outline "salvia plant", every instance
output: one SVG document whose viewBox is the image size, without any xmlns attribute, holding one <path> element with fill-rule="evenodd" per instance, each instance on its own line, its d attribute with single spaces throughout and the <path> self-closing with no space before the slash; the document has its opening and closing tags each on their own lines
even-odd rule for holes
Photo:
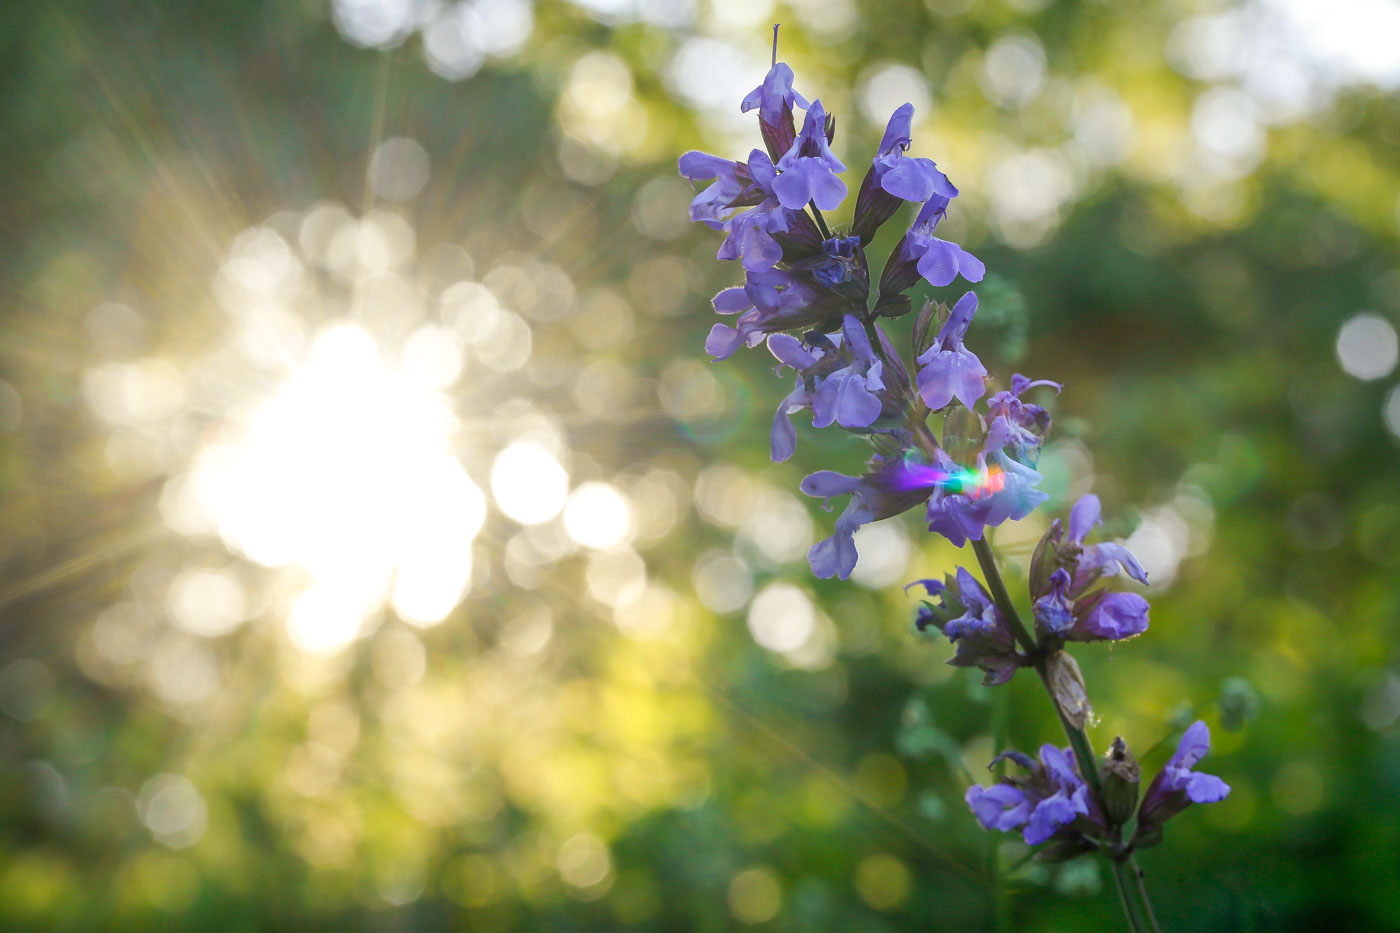
<svg viewBox="0 0 1400 933">
<path fill-rule="evenodd" d="M 720 291 L 712 303 L 731 323 L 715 323 L 704 347 L 715 361 L 763 344 L 794 382 L 777 407 L 770 434 L 771 458 L 779 462 L 794 456 L 797 438 L 792 415 L 810 410 L 813 428 L 839 426 L 873 448 L 866 471 L 857 477 L 820 469 L 801 480 L 802 492 L 826 500 L 846 498 L 831 535 L 813 546 L 807 556 L 816 577 L 846 579 L 859 560 L 854 535 L 862 525 L 921 507 L 929 530 L 959 547 L 970 545 L 982 578 L 963 566 L 944 578 L 914 581 L 924 594 L 913 627 L 954 645 L 951 665 L 981 669 L 986 686 L 1004 684 L 1022 668 L 1032 669 L 1050 695 L 1069 746 L 1042 745 L 1035 758 L 1009 749 L 988 766 L 1013 773 L 988 786 L 972 785 L 964 797 L 974 817 L 987 830 L 1018 832 L 1043 862 L 1099 853 L 1108 858 L 1129 926 L 1135 930 L 1158 930 L 1134 852 L 1160 843 L 1167 821 L 1194 803 L 1220 802 L 1230 791 L 1222 779 L 1192 770 L 1209 749 L 1209 730 L 1200 720 L 1186 728 L 1174 755 L 1141 793 L 1139 766 L 1121 738 L 1098 760 L 1085 730 L 1092 713 L 1083 676 L 1067 647 L 1071 642 L 1116 641 L 1139 635 L 1148 628 L 1149 604 L 1141 595 L 1111 587 L 1119 574 L 1148 583 L 1142 563 L 1122 544 L 1091 540 L 1101 517 L 1098 497 L 1087 494 L 1048 526 L 1028 566 L 1029 624 L 1013 604 L 985 530 L 1025 517 L 1047 500 L 1034 465 L 1052 421 L 1035 394 L 1061 391 L 1060 383 L 1017 375 L 999 384 L 965 342 L 977 311 L 977 295 L 969 290 L 950 305 L 925 300 L 914 319 L 908 360 L 882 323 L 915 312 L 908 292 L 921 278 L 935 287 L 982 281 L 985 265 L 968 251 L 936 234 L 958 191 L 932 160 L 909 155 L 913 107 L 896 108 L 859 186 L 849 230 L 833 229 L 825 217 L 847 199 L 846 166 L 832 153 L 835 119 L 795 90 L 791 67 L 775 60 L 765 78 L 740 104 L 742 112 L 756 111 L 763 145 L 742 162 L 691 150 L 678 159 L 682 177 L 709 184 L 691 201 L 689 217 L 724 234 L 717 258 L 740 263 L 745 284 Z M 875 280 L 866 253 L 877 231 L 907 202 L 921 207 Z"/>
</svg>

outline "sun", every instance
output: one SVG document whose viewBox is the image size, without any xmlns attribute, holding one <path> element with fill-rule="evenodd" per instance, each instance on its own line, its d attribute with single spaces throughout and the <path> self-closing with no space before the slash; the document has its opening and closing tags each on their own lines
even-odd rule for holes
<svg viewBox="0 0 1400 933">
<path fill-rule="evenodd" d="M 287 630 L 297 646 L 312 652 L 332 652 L 355 639 L 378 610 L 387 605 L 406 622 L 430 626 L 446 617 L 470 589 L 473 541 L 486 518 L 486 498 L 451 451 L 459 425 L 449 399 L 412 370 L 387 365 L 370 333 L 352 323 L 338 323 L 323 330 L 311 341 L 305 361 L 278 389 L 229 425 L 225 435 L 198 452 L 188 479 L 194 501 L 230 547 L 263 566 L 299 569 L 306 583 L 287 613 Z"/>
</svg>

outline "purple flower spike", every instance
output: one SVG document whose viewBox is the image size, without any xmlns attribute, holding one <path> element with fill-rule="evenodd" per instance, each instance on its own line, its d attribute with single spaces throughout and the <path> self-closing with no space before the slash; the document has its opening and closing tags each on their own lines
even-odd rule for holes
<svg viewBox="0 0 1400 933">
<path fill-rule="evenodd" d="M 825 112 L 819 100 L 813 102 L 807 112 L 803 127 L 790 149 L 776 164 L 780 173 L 773 183 L 774 193 L 783 207 L 793 210 L 801 210 L 810 201 L 823 210 L 832 210 L 839 206 L 847 192 L 846 184 L 837 177 L 837 173 L 845 171 L 845 166 L 832 154 L 825 133 Z"/>
<path fill-rule="evenodd" d="M 936 194 L 947 202 L 958 195 L 958 191 L 930 159 L 922 158 L 910 158 L 902 155 L 911 145 L 911 127 L 914 108 L 907 102 L 896 110 L 888 123 L 877 154 L 872 161 L 879 186 L 888 194 L 906 201 L 926 202 Z"/>
<path fill-rule="evenodd" d="M 1197 720 L 1185 731 L 1175 753 L 1152 782 L 1143 798 L 1139 811 L 1139 823 L 1145 827 L 1157 827 L 1193 803 L 1211 803 L 1225 800 L 1231 788 L 1218 777 L 1193 771 L 1194 766 L 1208 753 L 1210 740 L 1209 729 L 1203 721 Z"/>
<path fill-rule="evenodd" d="M 917 261 L 917 270 L 930 284 L 941 287 L 952 283 L 959 274 L 972 283 L 981 281 L 985 273 L 985 266 L 981 261 L 958 245 L 935 237 L 933 232 L 945 214 L 950 199 L 935 193 L 924 205 L 904 241 L 901 255 L 903 259 Z"/>
<path fill-rule="evenodd" d="M 785 113 L 789 113 L 794 105 L 805 110 L 809 107 L 807 100 L 793 89 L 794 73 L 786 63 L 778 62 L 771 67 L 762 84 L 749 93 L 741 103 L 741 111 L 746 113 L 758 107 L 761 119 L 773 127 L 779 126 Z"/>
<path fill-rule="evenodd" d="M 963 338 L 976 312 L 977 300 L 975 293 L 968 292 L 956 303 L 934 342 L 916 361 L 921 365 L 917 378 L 920 395 L 930 410 L 938 410 L 948 405 L 955 397 L 970 409 L 985 392 L 986 369 L 977 357 L 963 345 Z"/>
</svg>

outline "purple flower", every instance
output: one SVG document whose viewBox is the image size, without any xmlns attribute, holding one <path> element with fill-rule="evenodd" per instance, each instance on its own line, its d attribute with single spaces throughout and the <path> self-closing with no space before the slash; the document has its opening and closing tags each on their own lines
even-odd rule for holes
<svg viewBox="0 0 1400 933">
<path fill-rule="evenodd" d="M 1073 751 L 1046 744 L 1041 747 L 1039 764 L 1016 752 L 1005 753 L 992 763 L 1008 757 L 1029 771 L 1026 778 L 1009 778 L 990 787 L 974 785 L 966 791 L 965 799 L 978 822 L 987 830 L 1011 831 L 1021 827 L 1027 845 L 1039 845 L 1065 831 L 1082 816 L 1092 825 L 1101 825 L 1103 821 L 1091 806 L 1087 785 L 1077 771 Z"/>
<path fill-rule="evenodd" d="M 1119 640 L 1140 634 L 1148 628 L 1149 603 L 1139 594 L 1090 589 L 1105 572 L 1113 573 L 1120 567 L 1145 584 L 1146 576 L 1136 558 L 1121 545 L 1107 543 L 1085 546 L 1082 540 L 1099 521 L 1100 504 L 1096 496 L 1089 494 L 1080 498 L 1071 510 L 1067 535 L 1060 519 L 1055 519 L 1034 554 L 1030 569 L 1031 587 L 1037 626 L 1044 635 L 1079 641 Z"/>
<path fill-rule="evenodd" d="M 752 178 L 746 164 L 698 151 L 689 151 L 678 159 L 679 174 L 686 179 L 697 181 L 714 179 L 714 183 L 698 194 L 690 203 L 689 216 L 691 221 L 705 223 L 713 229 L 720 229 L 723 220 L 734 208 L 734 204 L 752 185 Z"/>
<path fill-rule="evenodd" d="M 803 127 L 791 147 L 776 164 L 780 173 L 773 183 L 774 193 L 783 207 L 793 210 L 803 209 L 810 200 L 823 210 L 831 210 L 839 206 L 847 191 L 846 184 L 837 177 L 837 173 L 845 171 L 845 167 L 831 152 L 825 131 L 825 113 L 819 100 L 813 102 L 807 111 Z"/>
<path fill-rule="evenodd" d="M 779 374 L 784 366 L 789 366 L 799 373 L 795 388 L 778 406 L 770 432 L 770 457 L 775 462 L 785 461 L 795 452 L 796 432 L 790 418 L 793 413 L 812 407 L 813 397 L 801 374 L 815 368 L 824 352 L 820 349 L 810 351 L 796 338 L 787 334 L 773 334 L 768 337 L 768 349 L 781 362 L 778 368 Z"/>
<path fill-rule="evenodd" d="M 1193 771 L 1194 766 L 1208 753 L 1210 739 L 1209 730 L 1204 722 L 1198 720 L 1186 729 L 1175 753 L 1154 779 L 1143 798 L 1138 815 L 1140 825 L 1148 827 L 1158 827 L 1191 804 L 1219 802 L 1227 797 L 1231 788 L 1218 777 Z"/>
<path fill-rule="evenodd" d="M 1018 373 L 1012 377 L 1010 390 L 1003 390 L 988 398 L 988 407 L 991 417 L 984 449 L 990 452 L 1009 447 L 1015 457 L 1023 460 L 1028 452 L 1038 448 L 1050 424 L 1049 414 L 1043 407 L 1021 401 L 1020 396 L 1031 388 L 1041 386 L 1053 387 L 1058 394 L 1063 385 L 1049 380 L 1030 380 Z"/>
<path fill-rule="evenodd" d="M 966 792 L 965 799 L 979 823 L 987 830 L 1012 831 L 1025 825 L 1030 817 L 1032 804 L 1025 791 L 1006 783 L 998 783 L 988 787 L 973 784 Z"/>
<path fill-rule="evenodd" d="M 1080 641 L 1103 640 L 1119 640 L 1140 634 L 1147 630 L 1149 605 L 1146 599 L 1136 593 L 1109 592 L 1101 590 L 1079 600 L 1075 605 L 1074 612 L 1075 616 L 1073 628 L 1066 633 L 1067 639 Z M 1056 575 L 1066 572 L 1057 569 Z"/>
<path fill-rule="evenodd" d="M 996 527 L 1008 520 L 1022 520 L 1049 496 L 1035 488 L 1042 478 L 1038 472 L 998 452 L 991 459 L 995 474 L 985 459 L 979 460 L 979 475 L 996 478 L 996 482 L 965 492 L 955 492 L 940 486 L 929 499 L 926 514 L 929 530 L 942 535 L 956 546 L 961 547 L 969 540 L 981 540 L 984 527 Z M 957 468 L 943 454 L 945 467 Z"/>
<path fill-rule="evenodd" d="M 873 351 L 863 327 L 855 317 L 847 314 L 843 319 L 842 333 L 850 359 L 849 365 L 826 376 L 822 379 L 812 403 L 814 428 L 828 427 L 833 421 L 844 427 L 867 427 L 879 417 L 883 404 L 874 393 L 884 388 L 881 378 L 882 364 Z"/>
<path fill-rule="evenodd" d="M 768 334 L 803 326 L 815 320 L 806 310 L 817 300 L 817 293 L 799 278 L 784 270 L 771 268 L 746 272 L 746 285 L 722 290 L 713 300 L 716 311 L 722 315 L 738 314 L 735 327 L 719 323 L 713 326 L 706 343 L 706 349 L 716 360 L 728 358 L 740 345 L 756 346 Z"/>
<path fill-rule="evenodd" d="M 800 487 L 805 494 L 827 500 L 822 506 L 829 509 L 831 497 L 850 494 L 852 500 L 836 521 L 833 536 L 814 544 L 807 555 L 815 576 L 824 579 L 835 576 L 845 580 L 854 569 L 858 556 L 853 539 L 855 531 L 864 524 L 902 513 L 922 501 L 925 494 L 922 489 L 909 490 L 891 479 L 901 468 L 903 457 L 887 458 L 877 455 L 871 459 L 871 468 L 864 476 L 852 477 L 830 471 L 819 471 L 804 478 Z"/>
<path fill-rule="evenodd" d="M 951 198 L 935 193 L 924 205 L 904 240 L 900 254 L 903 259 L 917 262 L 918 271 L 931 285 L 944 286 L 952 283 L 960 273 L 969 282 L 980 282 L 985 272 L 985 267 L 982 262 L 956 244 L 936 238 L 933 233 L 945 213 Z"/>
<path fill-rule="evenodd" d="M 860 237 L 833 237 L 822 242 L 822 248 L 826 258 L 812 270 L 813 277 L 821 284 L 829 288 L 834 288 L 851 281 L 863 272 L 860 265 L 859 255 Z"/>
<path fill-rule="evenodd" d="M 964 568 L 959 567 L 956 576 L 958 598 L 964 609 L 963 614 L 943 624 L 943 633 L 956 647 L 955 655 L 949 662 L 952 666 L 978 668 L 984 671 L 984 685 L 997 685 L 1008 681 L 1021 664 L 1015 646 L 1014 638 L 990 597 L 975 578 Z"/>
<path fill-rule="evenodd" d="M 717 258 L 723 260 L 739 259 L 747 271 L 765 271 L 781 261 L 783 254 L 782 246 L 774 239 L 773 234 L 787 232 L 789 225 L 788 213 L 774 195 L 773 184 L 776 179 L 776 170 L 768 156 L 756 148 L 749 154 L 748 171 L 760 199 L 753 208 L 724 220 L 721 226 L 727 235 L 717 253 Z"/>
<path fill-rule="evenodd" d="M 936 194 L 947 202 L 958 195 L 958 191 L 932 161 L 926 158 L 903 157 L 911 144 L 912 104 L 906 103 L 896 110 L 889 121 L 877 153 L 872 162 L 876 182 L 881 189 L 897 198 L 908 201 L 926 202 Z"/>
<path fill-rule="evenodd" d="M 793 104 L 805 110 L 810 106 L 805 98 L 793 89 L 794 73 L 786 63 L 778 62 L 771 67 L 762 84 L 749 93 L 741 103 L 741 112 L 748 112 L 758 107 L 761 120 L 774 127 L 779 126 L 785 114 L 790 114 Z"/>
<path fill-rule="evenodd" d="M 800 486 L 801 491 L 810 496 L 826 499 L 825 507 L 829 508 L 829 499 L 838 495 L 849 494 L 851 498 L 846 508 L 836 520 L 833 535 L 813 545 L 809 550 L 808 559 L 814 575 L 821 579 L 836 577 L 845 580 L 854 569 L 858 556 L 853 539 L 855 531 L 863 525 L 875 520 L 875 513 L 869 503 L 875 492 L 861 477 L 852 477 L 830 471 L 819 471 L 804 478 Z"/>
<path fill-rule="evenodd" d="M 977 300 L 975 293 L 968 292 L 955 304 L 933 343 L 916 359 L 921 366 L 917 378 L 920 395 L 930 410 L 938 410 L 947 406 L 955 397 L 970 409 L 985 392 L 986 370 L 975 354 L 965 348 L 963 339 L 976 312 Z"/>
<path fill-rule="evenodd" d="M 1096 525 L 1100 523 L 1100 501 L 1095 494 L 1087 494 L 1078 500 L 1071 511 L 1067 541 L 1073 545 L 1081 545 L 1082 549 L 1078 557 L 1076 579 L 1097 572 L 1112 576 L 1120 567 L 1130 576 L 1144 585 L 1148 584 L 1147 573 L 1135 556 L 1122 545 L 1111 542 L 1082 547 L 1083 538 Z"/>
<path fill-rule="evenodd" d="M 1033 608 L 1033 612 L 1038 628 L 1047 633 L 1058 635 L 1068 630 L 1074 624 L 1074 609 L 1067 595 L 1072 582 L 1070 575 L 1063 568 L 1059 568 L 1051 575 L 1049 592 L 1035 601 Z"/>
</svg>

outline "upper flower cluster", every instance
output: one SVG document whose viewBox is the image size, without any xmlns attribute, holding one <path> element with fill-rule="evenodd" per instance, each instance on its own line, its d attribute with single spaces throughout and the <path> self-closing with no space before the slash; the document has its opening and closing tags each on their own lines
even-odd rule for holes
<svg viewBox="0 0 1400 933">
<path fill-rule="evenodd" d="M 680 175 L 693 181 L 711 182 L 690 204 L 690 218 L 725 233 L 717 255 L 721 260 L 739 260 L 746 274 L 747 303 L 737 304 L 736 288 L 721 293 L 715 304 L 720 314 L 741 313 L 735 325 L 716 324 L 706 345 L 712 356 L 724 359 L 742 344 L 755 346 L 769 333 L 838 323 L 843 312 L 865 306 L 870 288 L 865 248 L 881 225 L 907 200 L 924 205 L 886 270 L 913 268 L 934 285 L 949 285 L 960 272 L 970 282 L 981 281 L 984 266 L 971 254 L 932 235 L 958 191 L 930 159 L 908 156 L 913 107 L 905 103 L 893 113 L 858 195 L 851 236 L 833 237 L 811 214 L 838 209 L 849 190 L 840 176 L 847 168 L 831 151 L 835 124 L 818 99 L 810 102 L 793 88 L 793 71 L 780 61 L 740 105 L 744 112 L 757 109 L 766 151 L 755 148 L 743 162 L 696 151 L 686 152 L 679 160 Z M 898 299 L 917 279 L 906 272 L 880 286 L 880 299 L 886 311 L 902 306 Z M 800 131 L 795 128 L 794 107 L 806 110 Z M 782 292 L 782 302 L 760 300 L 755 291 L 774 299 Z"/>
<path fill-rule="evenodd" d="M 716 361 L 762 343 L 797 380 L 775 413 L 769 447 L 776 462 L 794 453 L 797 435 L 791 416 L 808 410 L 817 429 L 833 424 L 870 437 L 878 452 L 862 477 L 820 472 L 805 479 L 802 489 L 818 497 L 851 496 L 832 537 L 814 546 L 808 557 L 818 577 L 849 576 L 857 559 L 853 536 L 860 525 L 925 503 L 928 527 L 958 545 L 981 538 L 984 528 L 1022 518 L 1045 499 L 1032 463 L 1050 420 L 1044 409 L 1021 399 L 1032 388 L 1059 384 L 1014 376 L 1009 387 L 992 395 L 983 414 L 972 410 L 987 395 L 988 371 L 964 341 L 977 309 L 977 296 L 968 291 L 949 308 L 926 301 L 915 325 L 914 366 L 908 369 L 878 321 L 911 312 L 913 303 L 906 293 L 921 277 L 934 287 L 982 280 L 985 266 L 963 247 L 934 235 L 958 191 L 931 159 L 909 156 L 914 109 L 906 103 L 894 111 L 858 191 L 850 231 L 832 233 L 822 212 L 837 209 L 849 190 L 840 175 L 847 169 L 831 150 L 835 124 L 818 99 L 810 102 L 793 88 L 793 72 L 777 61 L 761 84 L 742 101 L 742 111 L 756 110 L 764 146 L 739 162 L 692 150 L 679 159 L 680 174 L 710 184 L 691 201 L 690 217 L 724 233 L 717 258 L 740 262 L 745 283 L 721 291 L 714 299 L 715 310 L 733 321 L 712 326 L 705 349 Z M 891 254 L 879 278 L 873 304 L 866 246 L 906 201 L 921 205 L 915 219 Z M 944 414 L 942 442 L 928 428 L 930 413 Z M 805 111 L 799 131 L 794 109 Z"/>
</svg>

